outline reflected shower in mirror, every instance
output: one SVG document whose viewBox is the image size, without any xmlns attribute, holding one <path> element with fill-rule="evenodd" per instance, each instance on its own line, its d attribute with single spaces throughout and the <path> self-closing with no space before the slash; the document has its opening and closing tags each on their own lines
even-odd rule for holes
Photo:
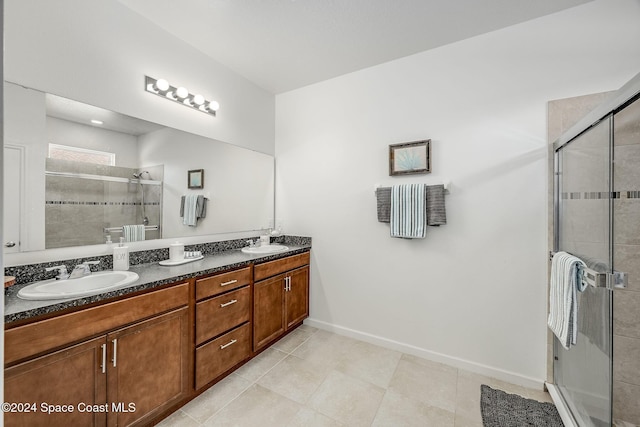
<svg viewBox="0 0 640 427">
<path fill-rule="evenodd" d="M 274 226 L 274 160 L 272 156 L 127 116 L 11 83 L 5 82 L 5 212 L 5 234 L 5 241 L 21 242 L 10 248 L 5 246 L 5 253 L 32 251 L 64 247 L 102 244 L 109 240 L 116 242 L 125 234 L 128 240 L 143 240 L 186 237 L 258 230 Z M 201 195 L 207 199 L 206 216 L 198 220 L 196 226 L 186 226 L 180 215 L 182 196 Z M 188 189 L 187 172 L 196 169 L 202 169 L 207 178 L 205 187 L 196 189 Z M 18 190 L 7 192 L 9 186 Z"/>
</svg>

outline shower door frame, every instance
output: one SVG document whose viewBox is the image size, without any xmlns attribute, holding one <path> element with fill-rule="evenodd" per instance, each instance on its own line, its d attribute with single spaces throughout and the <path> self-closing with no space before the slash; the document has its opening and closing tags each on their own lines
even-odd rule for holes
<svg viewBox="0 0 640 427">
<path fill-rule="evenodd" d="M 613 274 L 613 200 L 614 178 L 613 157 L 614 153 L 613 126 L 614 110 L 610 112 L 578 133 L 569 140 L 560 145 L 554 147 L 554 244 L 553 252 L 559 252 L 560 248 L 560 230 L 563 218 L 562 200 L 563 170 L 562 156 L 566 147 L 574 141 L 579 143 L 581 137 L 600 126 L 605 122 L 608 128 L 606 132 L 607 144 L 607 197 L 608 201 L 606 218 L 607 238 L 605 244 L 607 251 L 607 273 Z M 607 284 L 607 288 L 599 288 L 595 291 L 607 292 L 605 296 L 608 314 L 608 325 L 606 325 L 608 370 L 607 376 L 608 382 L 606 386 L 606 396 L 604 403 L 606 413 L 604 421 L 612 424 L 613 416 L 612 412 L 613 396 L 613 288 Z M 581 416 L 580 407 L 570 400 L 570 396 L 564 394 L 561 389 L 564 384 L 558 384 L 558 378 L 561 374 L 556 366 L 560 352 L 571 351 L 562 349 L 558 340 L 554 335 L 553 340 L 553 378 L 555 393 L 567 415 L 571 418 L 572 425 L 581 426 L 586 425 Z M 571 388 L 567 386 L 567 392 L 571 392 Z M 595 391 L 602 391 L 600 388 Z M 576 402 L 580 404 L 585 402 Z"/>
</svg>

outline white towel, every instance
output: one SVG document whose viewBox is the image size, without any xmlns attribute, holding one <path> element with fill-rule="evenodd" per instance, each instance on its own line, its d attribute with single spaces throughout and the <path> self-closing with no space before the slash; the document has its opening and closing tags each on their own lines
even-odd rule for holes
<svg viewBox="0 0 640 427">
<path fill-rule="evenodd" d="M 586 266 L 584 262 L 578 258 L 566 252 L 557 252 L 552 259 L 550 286 L 548 326 L 557 337 L 562 345 L 567 349 L 576 344 L 577 340 L 577 315 L 578 311 L 577 292 L 581 292 L 585 289 L 581 278 L 582 274 L 581 269 Z"/>
<path fill-rule="evenodd" d="M 123 236 L 126 242 L 141 241 L 145 240 L 145 225 L 123 225 Z"/>
<path fill-rule="evenodd" d="M 424 238 L 426 233 L 426 184 L 407 184 L 392 186 L 391 192 L 391 208 L 390 219 L 391 237 L 410 238 Z"/>
<path fill-rule="evenodd" d="M 184 225 L 193 226 L 197 226 L 197 205 L 198 195 L 190 194 L 185 196 L 184 208 L 183 223 Z"/>
</svg>

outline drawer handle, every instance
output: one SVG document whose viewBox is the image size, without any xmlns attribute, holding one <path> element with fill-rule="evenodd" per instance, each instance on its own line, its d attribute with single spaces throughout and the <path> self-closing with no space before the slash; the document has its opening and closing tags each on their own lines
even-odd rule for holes
<svg viewBox="0 0 640 427">
<path fill-rule="evenodd" d="M 236 343 L 238 341 L 235 339 L 233 339 L 228 343 L 220 346 L 221 351 L 222 350 Z"/>
<path fill-rule="evenodd" d="M 230 285 L 238 282 L 239 281 L 235 279 L 233 280 L 232 280 L 225 282 L 220 283 L 221 288 L 223 286 L 225 286 Z"/>
<path fill-rule="evenodd" d="M 238 302 L 238 300 L 234 299 L 226 303 L 220 304 L 220 306 L 221 308 L 226 307 L 230 305 L 234 304 Z"/>
</svg>

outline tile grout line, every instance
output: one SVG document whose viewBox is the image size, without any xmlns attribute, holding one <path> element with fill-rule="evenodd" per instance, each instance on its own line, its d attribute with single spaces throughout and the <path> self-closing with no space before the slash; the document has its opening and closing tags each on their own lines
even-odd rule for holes
<svg viewBox="0 0 640 427">
<path fill-rule="evenodd" d="M 266 375 L 277 366 L 285 360 L 288 356 L 292 356 L 294 354 L 274 348 L 274 350 L 285 354 L 287 356 L 284 357 L 275 364 L 252 382 L 245 388 L 239 393 L 231 399 L 225 404 L 217 411 L 204 421 L 204 423 L 198 425 L 203 425 L 219 413 L 233 402 L 250 388 L 255 385 L 261 386 L 257 382 Z M 314 334 L 310 334 L 304 341 L 294 348 L 293 352 L 299 347 L 305 343 Z M 274 392 L 283 397 L 288 399 L 287 397 L 282 395 L 267 388 L 267 390 Z M 249 381 L 248 379 L 238 374 L 235 374 L 239 377 Z M 211 387 L 214 387 L 218 384 L 215 384 Z M 232 372 L 229 376 L 234 374 Z"/>
</svg>

